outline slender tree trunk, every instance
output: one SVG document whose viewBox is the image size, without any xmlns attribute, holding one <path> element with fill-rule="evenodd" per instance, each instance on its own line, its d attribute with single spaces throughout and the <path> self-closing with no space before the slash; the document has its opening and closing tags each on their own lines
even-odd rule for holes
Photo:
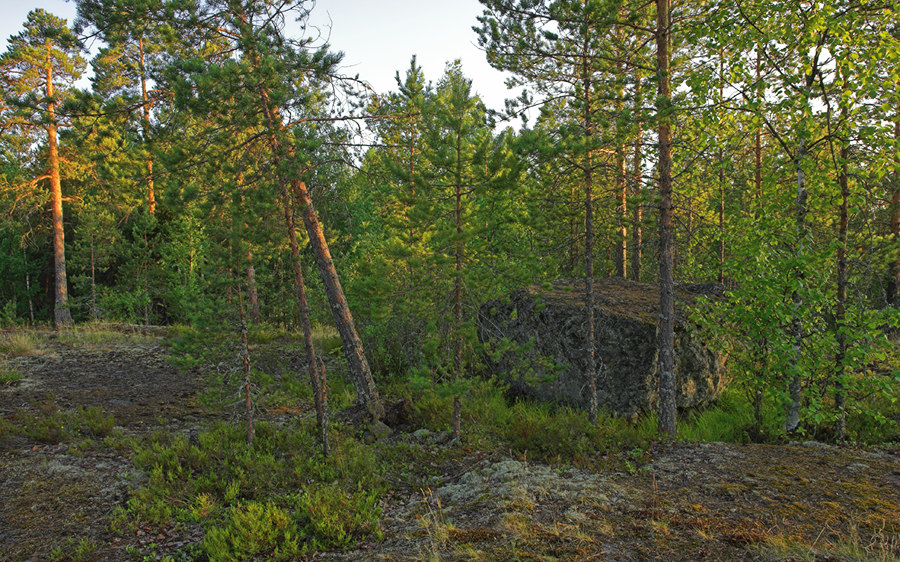
<svg viewBox="0 0 900 562">
<path fill-rule="evenodd" d="M 252 250 L 248 250 L 247 255 L 248 264 L 247 271 L 247 277 L 248 297 L 250 301 L 250 317 L 254 325 L 259 325 L 261 321 L 261 317 L 255 275 L 255 269 L 253 265 L 253 257 Z"/>
<path fill-rule="evenodd" d="M 328 431 L 328 423 L 329 419 L 327 391 L 328 387 L 327 374 L 324 361 L 319 357 L 320 378 L 319 376 L 320 401 L 317 405 L 317 416 L 322 419 L 323 423 L 319 426 L 320 432 L 320 437 L 323 447 L 323 456 L 328 457 L 331 449 Z M 311 344 L 311 336 L 307 342 L 308 348 Z"/>
<path fill-rule="evenodd" d="M 53 239 L 54 245 L 55 298 L 54 317 L 56 328 L 71 326 L 73 322 L 68 303 L 68 296 L 65 251 L 64 226 L 57 135 L 57 127 L 55 117 L 55 105 L 51 100 L 48 104 L 48 123 L 47 127 L 49 156 L 49 168 L 51 195 Z M 48 48 L 46 76 L 46 94 L 49 100 L 53 99 L 54 92 L 49 52 Z"/>
<path fill-rule="evenodd" d="M 139 66 L 143 104 L 142 105 L 143 114 L 142 125 L 145 147 L 147 151 L 147 155 L 145 161 L 145 165 L 147 173 L 147 195 L 149 214 L 155 214 L 156 205 L 153 174 L 153 165 L 152 154 L 150 148 L 150 107 L 147 89 L 147 82 L 143 38 L 141 37 L 138 42 L 139 50 Z"/>
<path fill-rule="evenodd" d="M 240 320 L 242 366 L 244 377 L 245 411 L 246 415 L 248 435 L 248 443 L 252 445 L 254 437 L 254 421 L 253 417 L 250 369 L 247 325 L 245 315 L 242 295 L 242 291 L 238 288 Z"/>
<path fill-rule="evenodd" d="M 837 351 L 835 359 L 835 404 L 838 418 L 834 437 L 839 441 L 843 441 L 846 433 L 846 413 L 845 409 L 846 399 L 844 391 L 845 360 L 847 349 L 847 343 L 845 330 L 846 314 L 847 265 L 846 255 L 849 205 L 849 183 L 848 176 L 849 142 L 845 141 L 841 148 L 840 155 L 840 168 L 839 181 L 841 192 L 841 203 L 839 217 L 839 226 L 837 256 L 837 294 L 835 328 L 836 332 Z"/>
<path fill-rule="evenodd" d="M 454 320 L 456 335 L 454 362 L 455 375 L 457 382 L 462 378 L 463 339 L 462 332 L 462 273 L 464 248 L 462 238 L 462 205 L 461 134 L 458 133 L 456 139 L 455 202 L 455 222 L 457 238 L 455 245 L 454 311 Z M 461 432 L 460 428 L 461 418 L 461 398 L 458 394 L 454 396 L 453 428 L 454 436 L 459 439 Z"/>
<path fill-rule="evenodd" d="M 719 240 L 718 247 L 718 275 L 717 282 L 724 285 L 725 246 L 725 205 L 724 148 L 720 145 L 718 153 L 718 162 L 719 166 L 718 175 L 719 192 L 718 213 Z M 720 65 L 719 70 L 720 78 L 719 101 L 721 104 L 724 99 L 724 58 L 721 50 L 720 53 Z M 724 140 L 719 138 L 720 143 Z"/>
<path fill-rule="evenodd" d="M 99 320 L 99 311 L 97 307 L 96 289 L 95 270 L 95 252 L 93 234 L 90 235 L 90 256 L 91 278 L 91 315 L 93 320 L 95 321 Z"/>
<path fill-rule="evenodd" d="M 671 133 L 671 101 L 669 67 L 670 23 L 670 0 L 656 0 L 657 10 L 657 31 L 656 36 L 657 54 L 658 94 L 662 101 L 662 109 L 659 115 L 658 135 L 659 151 L 660 231 L 659 282 L 660 296 L 660 316 L 658 336 L 659 387 L 659 409 L 658 428 L 660 432 L 673 435 L 677 432 L 676 409 L 676 391 L 674 366 L 674 283 L 672 190 Z"/>
<path fill-rule="evenodd" d="M 756 191 L 754 195 L 756 202 L 756 212 L 758 216 L 762 202 L 762 143 L 761 139 L 762 135 L 762 124 L 758 124 L 755 129 L 754 140 L 754 186 Z M 761 50 L 757 47 L 756 66 L 757 98 L 757 102 L 761 102 L 763 98 L 761 80 Z"/>
<path fill-rule="evenodd" d="M 577 240 L 578 236 L 577 213 L 573 212 L 570 217 L 569 224 L 569 234 L 568 261 L 568 271 L 574 274 L 578 261 Z M 570 198 L 569 200 L 571 209 L 577 208 L 578 198 L 578 194 L 577 185 L 573 182 L 570 188 Z"/>
<path fill-rule="evenodd" d="M 801 376 L 802 347 L 804 334 L 801 314 L 803 306 L 803 292 L 805 285 L 805 274 L 803 261 L 805 257 L 805 243 L 807 235 L 808 195 L 805 172 L 803 168 L 810 147 L 806 139 L 807 129 L 807 117 L 804 116 L 797 128 L 799 140 L 794 159 L 797 187 L 795 220 L 796 238 L 794 249 L 794 260 L 796 264 L 796 283 L 792 295 L 793 311 L 791 325 L 791 334 L 793 338 L 792 350 L 791 379 L 789 383 L 789 399 L 784 427 L 786 432 L 793 433 L 798 429 L 800 421 L 800 412 L 803 395 Z M 810 70 L 806 75 L 804 88 L 801 93 L 805 108 L 810 108 L 810 94 L 819 70 L 821 47 L 816 50 Z"/>
<path fill-rule="evenodd" d="M 634 145 L 633 162 L 633 187 L 632 194 L 635 200 L 633 207 L 632 244 L 632 279 L 640 282 L 641 274 L 642 248 L 642 220 L 643 208 L 642 185 L 642 152 L 641 148 L 642 140 L 642 126 L 639 118 L 636 123 L 637 127 Z M 642 103 L 640 91 L 641 82 L 639 73 L 636 69 L 635 74 L 635 115 L 638 115 Z"/>
<path fill-rule="evenodd" d="M 30 285 L 30 274 L 28 268 L 28 264 L 26 254 L 24 246 L 22 249 L 23 257 L 23 263 L 25 271 L 26 292 L 28 297 L 29 312 L 30 322 L 33 326 L 34 322 L 34 314 L 33 299 L 31 294 Z"/>
<path fill-rule="evenodd" d="M 900 305 L 900 149 L 895 149 L 895 169 L 891 202 L 891 220 L 890 227 L 892 238 L 896 248 L 898 248 L 898 254 L 892 264 L 892 286 L 889 291 L 888 298 L 888 303 L 895 307 Z M 900 115 L 895 117 L 894 130 L 895 144 L 900 147 Z"/>
<path fill-rule="evenodd" d="M 598 409 L 597 366 L 595 344 L 595 330 L 594 291 L 593 280 L 594 274 L 593 185 L 593 142 L 594 124 L 592 120 L 592 78 L 586 51 L 583 56 L 582 75 L 585 99 L 583 119 L 584 133 L 588 144 L 584 162 L 585 249 L 585 303 L 587 319 L 586 342 L 587 375 L 590 394 L 590 408 L 589 415 L 591 423 L 598 424 Z"/>
<path fill-rule="evenodd" d="M 307 367 L 314 396 L 317 418 L 317 424 L 323 439 L 323 449 L 326 456 L 329 452 L 329 444 L 327 440 L 327 424 L 325 402 L 324 375 L 320 377 L 319 368 L 313 342 L 311 322 L 300 255 L 299 246 L 297 239 L 291 194 L 288 190 L 286 185 L 282 185 L 282 193 L 284 218 L 289 240 L 294 274 L 295 300 L 298 304 L 298 311 L 307 354 Z"/>
<path fill-rule="evenodd" d="M 627 226 L 626 222 L 627 212 L 627 177 L 625 151 L 625 133 L 622 123 L 622 117 L 624 93 L 624 85 L 620 84 L 616 102 L 616 110 L 618 122 L 616 127 L 617 141 L 615 155 L 615 162 L 616 170 L 615 183 L 617 202 L 616 213 L 617 221 L 616 268 L 616 275 L 623 278 L 627 276 Z M 618 75 L 623 76 L 621 61 L 618 65 Z"/>
<path fill-rule="evenodd" d="M 795 258 L 798 263 L 797 268 L 798 288 L 792 291 L 792 300 L 793 310 L 791 324 L 791 334 L 793 339 L 792 350 L 793 355 L 791 369 L 791 378 L 789 384 L 789 400 L 784 428 L 786 432 L 791 433 L 798 429 L 800 421 L 800 411 L 802 400 L 802 389 L 800 373 L 800 364 L 802 356 L 803 329 L 802 325 L 801 312 L 803 305 L 802 290 L 804 282 L 804 276 L 800 262 L 803 259 L 806 233 L 806 217 L 808 210 L 808 196 L 805 173 L 802 167 L 808 150 L 805 141 L 801 141 L 797 149 L 795 160 L 797 189 L 795 221 L 796 235 Z"/>
</svg>

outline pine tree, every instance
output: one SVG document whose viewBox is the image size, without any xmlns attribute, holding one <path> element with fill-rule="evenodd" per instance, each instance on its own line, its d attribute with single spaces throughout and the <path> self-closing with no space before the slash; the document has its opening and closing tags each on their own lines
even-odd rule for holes
<svg viewBox="0 0 900 562">
<path fill-rule="evenodd" d="M 80 77 L 86 63 L 80 55 L 81 45 L 64 20 L 39 9 L 29 13 L 22 32 L 10 38 L 8 50 L 0 58 L 0 71 L 2 75 L 2 87 L 7 109 L 3 114 L 4 129 L 21 131 L 24 136 L 39 129 L 46 133 L 46 177 L 50 185 L 52 219 L 55 290 L 54 320 L 57 328 L 72 324 L 69 302 L 66 264 L 63 207 L 58 136 L 59 128 L 66 125 L 65 116 L 59 111 L 71 92 L 72 84 Z"/>
<path fill-rule="evenodd" d="M 311 50 L 308 39 L 293 40 L 286 37 L 284 27 L 287 16 L 303 18 L 308 15 L 309 4 L 301 0 L 277 3 L 256 0 L 242 3 L 201 2 L 180 23 L 180 30 L 188 41 L 205 45 L 202 58 L 176 60 L 167 73 L 177 104 L 209 119 L 222 142 L 236 130 L 253 132 L 251 139 L 261 151 L 254 154 L 268 159 L 272 167 L 272 179 L 278 186 L 277 191 L 285 202 L 290 198 L 298 206 L 342 342 L 359 403 L 375 418 L 382 416 L 383 408 L 333 260 L 304 176 L 311 176 L 322 139 L 315 123 L 331 121 L 325 109 L 329 85 L 336 84 L 336 67 L 341 57 L 324 47 Z M 241 151 L 247 153 L 251 146 L 242 146 Z"/>
</svg>

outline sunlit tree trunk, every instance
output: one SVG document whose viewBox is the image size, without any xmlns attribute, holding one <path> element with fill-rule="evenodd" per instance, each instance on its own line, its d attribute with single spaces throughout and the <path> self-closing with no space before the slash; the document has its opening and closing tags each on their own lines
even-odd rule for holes
<svg viewBox="0 0 900 562">
<path fill-rule="evenodd" d="M 593 185 L 593 140 L 594 126 L 592 112 L 592 75 L 587 52 L 583 56 L 582 78 L 584 91 L 584 101 L 583 124 L 587 148 L 584 160 L 584 195 L 585 217 L 585 304 L 587 320 L 586 341 L 587 376 L 590 394 L 590 421 L 595 424 L 598 422 L 598 409 L 597 366 L 595 344 L 594 286 L 593 281 L 594 274 Z M 585 46 L 588 38 L 585 37 Z"/>
<path fill-rule="evenodd" d="M 54 251 L 55 293 L 54 319 L 57 327 L 65 327 L 73 324 L 71 313 L 69 309 L 68 301 L 64 228 L 57 134 L 57 127 L 55 117 L 55 105 L 53 101 L 54 89 L 52 79 L 52 68 L 50 56 L 50 45 L 47 44 L 47 64 L 45 72 L 48 115 L 48 123 L 47 127 L 49 156 L 48 160 L 50 181 Z"/>
</svg>

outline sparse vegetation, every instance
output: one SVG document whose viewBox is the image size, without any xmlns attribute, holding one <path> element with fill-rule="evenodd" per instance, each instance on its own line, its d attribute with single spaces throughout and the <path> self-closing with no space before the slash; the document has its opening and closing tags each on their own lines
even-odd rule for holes
<svg viewBox="0 0 900 562">
<path fill-rule="evenodd" d="M 115 426 L 114 417 L 103 412 L 102 408 L 94 406 L 86 408 L 79 406 L 72 410 L 61 410 L 54 399 L 51 397 L 34 405 L 34 411 L 20 409 L 12 413 L 7 435 L 20 434 L 33 441 L 41 443 L 58 443 L 71 441 L 80 437 L 92 437 L 99 438 L 111 435 Z"/>
<path fill-rule="evenodd" d="M 614 539 L 623 524 L 661 549 L 692 540 L 723 555 L 757 549 L 772 556 L 801 558 L 823 553 L 850 559 L 894 560 L 899 529 L 889 521 L 900 508 L 853 472 L 845 474 L 836 499 L 828 495 L 821 505 L 847 498 L 872 498 L 835 506 L 859 511 L 852 528 L 834 522 L 824 506 L 814 517 L 796 505 L 773 498 L 780 517 L 795 522 L 792 535 L 777 527 L 736 522 L 722 506 L 746 503 L 744 518 L 755 512 L 751 489 L 778 498 L 797 478 L 812 479 L 816 469 L 787 460 L 797 453 L 778 450 L 782 460 L 752 456 L 721 482 L 706 477 L 702 497 L 666 497 L 666 450 L 712 442 L 753 443 L 751 406 L 742 392 L 731 390 L 709 409 L 685 413 L 680 421 L 679 441 L 659 442 L 654 415 L 633 420 L 604 416 L 592 425 L 584 411 L 509 397 L 498 380 L 472 380 L 463 399 L 463 439 L 451 439 L 452 397 L 426 377 L 411 384 L 398 376 L 385 386 L 388 401 L 404 398 L 408 406 L 404 421 L 389 438 L 375 439 L 366 430 L 338 422 L 331 424 L 332 454 L 326 459 L 321 455 L 311 409 L 312 396 L 307 382 L 285 366 L 284 357 L 302 357 L 295 334 L 258 328 L 260 335 L 252 345 L 254 393 L 260 418 L 252 447 L 247 445 L 245 427 L 225 420 L 172 431 L 167 421 L 151 411 L 145 429 L 116 432 L 114 417 L 97 406 L 62 408 L 63 397 L 46 396 L 0 418 L 0 443 L 44 447 L 64 442 L 67 458 L 84 460 L 110 453 L 127 457 L 131 466 L 123 475 L 131 483 L 111 522 L 119 540 L 129 544 L 135 556 L 189 560 L 204 556 L 212 560 L 293 559 L 325 550 L 342 550 L 382 540 L 388 527 L 408 518 L 412 554 L 429 560 L 449 556 L 489 560 L 513 552 L 521 556 L 542 552 L 561 558 L 586 555 Z M 230 412 L 237 379 L 222 369 L 222 356 L 236 362 L 233 334 L 195 331 L 175 328 L 165 346 L 176 363 L 180 353 L 197 359 L 189 372 L 170 367 L 173 378 L 203 371 L 209 412 Z M 480 499 L 470 508 L 448 500 L 445 489 L 469 471 L 489 479 L 491 467 L 506 458 L 522 467 L 508 486 L 502 479 L 484 488 L 497 518 L 468 522 L 466 512 L 481 513 Z M 871 407 L 884 413 L 882 423 L 847 421 L 859 442 L 885 443 L 896 431 L 890 402 L 879 396 Z M 618 488 L 588 493 L 591 499 L 572 503 L 564 493 L 541 494 L 567 482 L 578 482 L 585 477 L 610 479 L 635 494 L 626 498 Z M 326 359 L 333 368 L 332 405 L 351 406 L 354 394 L 334 357 Z M 54 357 L 67 347 L 91 349 L 91 353 L 127 354 L 145 344 L 121 339 L 108 352 L 94 347 L 94 343 L 58 342 Z M 58 539 L 48 556 L 74 560 L 86 546 L 78 536 Z M 194 537 L 179 549 L 163 546 L 164 540 L 133 542 L 136 537 L 188 533 Z M 772 411 L 772 431 L 762 437 L 774 443 L 782 440 Z M 548 509 L 559 519 L 551 525 L 534 518 Z M 63 474 L 79 474 L 67 461 L 52 465 Z M 91 537 L 96 553 L 112 547 Z M 669 462 L 687 466 L 677 452 Z M 67 493 L 91 496 L 73 486 Z M 44 493 L 40 487 L 25 488 L 31 494 Z M 826 464 L 840 466 L 835 455 Z M 407 506 L 397 512 L 398 497 Z M 712 463 L 730 462 L 714 455 Z M 823 525 L 831 526 L 816 540 Z"/>
<path fill-rule="evenodd" d="M 27 355 L 37 355 L 46 351 L 41 339 L 28 330 L 17 330 L 10 332 L 0 333 L 0 358 L 9 358 Z"/>
<path fill-rule="evenodd" d="M 15 382 L 22 380 L 23 376 L 18 370 L 5 364 L 4 362 L 0 362 L 0 386 L 5 385 L 9 385 Z"/>
</svg>

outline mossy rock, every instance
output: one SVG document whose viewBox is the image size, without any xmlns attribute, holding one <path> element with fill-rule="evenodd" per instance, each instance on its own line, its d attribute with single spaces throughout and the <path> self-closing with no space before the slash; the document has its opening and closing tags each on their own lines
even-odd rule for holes
<svg viewBox="0 0 900 562">
<path fill-rule="evenodd" d="M 586 354 L 586 325 L 584 283 L 583 279 L 561 279 L 548 286 L 531 286 L 517 290 L 505 297 L 482 305 L 478 321 L 479 338 L 489 349 L 488 361 L 493 372 L 505 378 L 514 393 L 584 407 L 590 404 Z M 595 348 L 599 370 L 597 377 L 599 405 L 607 412 L 630 418 L 655 409 L 658 398 L 657 324 L 659 301 L 658 285 L 610 278 L 594 280 Z M 681 408 L 705 405 L 716 399 L 726 384 L 723 356 L 705 345 L 685 324 L 685 306 L 701 295 L 722 299 L 722 287 L 715 284 L 684 284 L 676 287 L 675 335 L 677 404 Z"/>
</svg>

